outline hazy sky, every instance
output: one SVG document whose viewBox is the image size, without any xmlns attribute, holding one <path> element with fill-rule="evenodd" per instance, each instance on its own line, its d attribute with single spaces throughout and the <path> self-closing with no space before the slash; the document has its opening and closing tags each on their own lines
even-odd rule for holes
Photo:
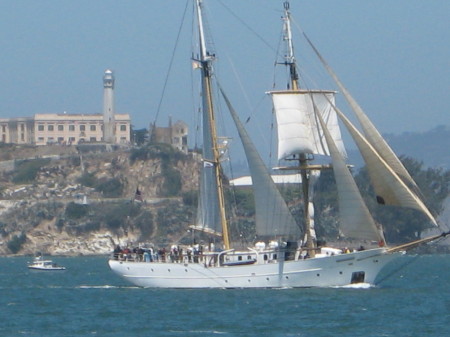
<svg viewBox="0 0 450 337">
<path fill-rule="evenodd" d="M 116 78 L 116 113 L 130 113 L 135 128 L 147 127 L 153 121 L 161 101 L 158 125 L 167 126 L 168 116 L 186 121 L 192 129 L 194 125 L 191 83 L 191 23 L 192 5 L 188 6 L 187 15 L 164 94 L 163 89 L 187 0 L 135 0 L 131 1 L 93 0 L 0 0 L 0 118 L 30 116 L 36 113 L 102 113 L 102 78 L 105 68 L 114 70 Z M 353 95 L 382 132 L 426 131 L 440 124 L 450 126 L 450 0 L 319 0 L 311 1 L 291 0 L 291 11 L 295 20 L 294 35 L 299 35 L 297 24 L 307 33 Z M 274 77 L 274 66 L 281 30 L 282 0 L 211 0 L 206 2 L 208 18 L 219 59 L 217 70 L 225 88 L 231 88 L 230 96 L 243 120 L 251 115 L 259 134 L 268 134 L 271 106 L 265 91 L 270 90 Z M 296 54 L 303 70 L 311 63 L 312 71 L 305 70 L 305 77 L 316 77 L 317 85 L 329 85 L 312 60 L 313 56 L 303 42 L 296 42 Z"/>
</svg>

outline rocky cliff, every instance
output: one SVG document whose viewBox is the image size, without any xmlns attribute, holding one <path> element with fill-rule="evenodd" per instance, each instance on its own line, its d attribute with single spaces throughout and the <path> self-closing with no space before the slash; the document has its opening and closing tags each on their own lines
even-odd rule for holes
<svg viewBox="0 0 450 337">
<path fill-rule="evenodd" d="M 110 149 L 104 146 L 76 147 L 65 147 L 54 145 L 46 147 L 40 147 L 3 145 L 0 157 L 0 255 L 17 254 L 34 254 L 37 250 L 49 254 L 69 255 L 88 254 L 106 254 L 111 252 L 116 244 L 136 243 L 141 241 L 164 244 L 166 240 L 180 240 L 179 234 L 192 221 L 195 205 L 191 198 L 197 188 L 197 160 L 194 155 L 184 155 L 165 146 L 158 145 L 137 149 Z M 167 227 L 170 222 L 177 223 L 174 229 Z"/>
</svg>

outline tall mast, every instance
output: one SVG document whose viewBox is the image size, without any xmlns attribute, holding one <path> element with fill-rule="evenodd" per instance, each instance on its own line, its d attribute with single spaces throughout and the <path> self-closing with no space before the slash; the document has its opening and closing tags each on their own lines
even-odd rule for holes
<svg viewBox="0 0 450 337">
<path fill-rule="evenodd" d="M 302 153 L 299 156 L 299 164 L 302 183 L 302 187 L 304 206 L 304 224 L 305 244 L 306 248 L 310 249 L 309 254 L 311 257 L 315 257 L 315 251 L 316 245 L 313 239 L 311 231 L 309 208 L 309 197 L 310 171 L 308 168 L 308 158 L 306 154 Z M 289 10 L 290 6 L 289 1 L 284 1 L 284 8 L 285 13 L 284 18 L 284 38 L 286 45 L 285 65 L 289 68 L 290 80 L 289 85 L 291 90 L 295 91 L 300 89 L 298 82 L 299 78 L 296 67 L 292 38 L 290 14 Z"/>
<path fill-rule="evenodd" d="M 214 108 L 212 94 L 212 82 L 211 80 L 213 69 L 212 63 L 215 57 L 207 51 L 206 43 L 203 25 L 202 0 L 196 0 L 197 15 L 198 23 L 200 56 L 198 62 L 200 62 L 201 67 L 203 96 L 203 113 L 208 115 L 207 116 L 208 125 L 204 125 L 203 127 L 209 127 L 211 135 L 210 143 L 211 142 L 212 159 L 207 158 L 208 162 L 214 166 L 215 177 L 217 186 L 217 195 L 219 212 L 219 216 L 221 224 L 224 247 L 226 250 L 230 249 L 230 242 L 228 232 L 228 226 L 226 218 L 223 188 L 223 184 L 221 176 L 220 155 L 217 139 L 217 135 Z"/>
</svg>

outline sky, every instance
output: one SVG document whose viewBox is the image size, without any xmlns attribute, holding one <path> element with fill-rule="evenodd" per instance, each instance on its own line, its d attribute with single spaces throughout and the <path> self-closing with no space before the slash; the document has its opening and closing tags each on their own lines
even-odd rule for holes
<svg viewBox="0 0 450 337">
<path fill-rule="evenodd" d="M 0 0 L 0 118 L 32 116 L 37 113 L 59 113 L 86 114 L 101 113 L 103 97 L 102 77 L 106 69 L 113 69 L 116 78 L 115 95 L 116 113 L 130 113 L 134 129 L 144 128 L 156 120 L 157 125 L 166 126 L 169 118 L 184 120 L 190 126 L 192 146 L 196 119 L 194 92 L 199 73 L 191 71 L 192 38 L 192 6 L 188 0 L 136 0 L 130 1 L 94 0 Z M 364 0 L 291 0 L 291 10 L 294 21 L 293 33 L 298 38 L 302 29 L 310 38 L 381 132 L 397 134 L 408 131 L 427 131 L 439 125 L 450 126 L 450 19 L 450 1 L 444 0 Z M 242 119 L 252 118 L 248 126 L 258 143 L 270 143 L 271 104 L 265 92 L 280 83 L 279 66 L 274 67 L 281 33 L 283 0 L 210 0 L 205 3 L 208 22 L 217 58 L 216 71 Z M 312 78 L 318 86 L 331 86 L 307 45 L 294 39 L 296 56 L 305 78 Z M 184 24 L 183 19 L 187 2 Z"/>
</svg>

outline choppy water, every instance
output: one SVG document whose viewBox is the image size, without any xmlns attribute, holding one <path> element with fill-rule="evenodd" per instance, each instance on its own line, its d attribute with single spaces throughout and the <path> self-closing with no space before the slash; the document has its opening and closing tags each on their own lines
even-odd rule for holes
<svg viewBox="0 0 450 337">
<path fill-rule="evenodd" d="M 419 257 L 377 287 L 365 288 L 250 290 L 175 290 L 143 289 L 130 286 L 109 271 L 106 257 L 53 257 L 54 261 L 67 267 L 65 272 L 43 272 L 27 270 L 26 265 L 30 257 L 0 258 L 0 336 L 210 336 L 431 336 L 450 336 L 450 255 L 436 255 Z M 413 257 L 404 257 L 402 262 L 411 262 Z"/>
</svg>

